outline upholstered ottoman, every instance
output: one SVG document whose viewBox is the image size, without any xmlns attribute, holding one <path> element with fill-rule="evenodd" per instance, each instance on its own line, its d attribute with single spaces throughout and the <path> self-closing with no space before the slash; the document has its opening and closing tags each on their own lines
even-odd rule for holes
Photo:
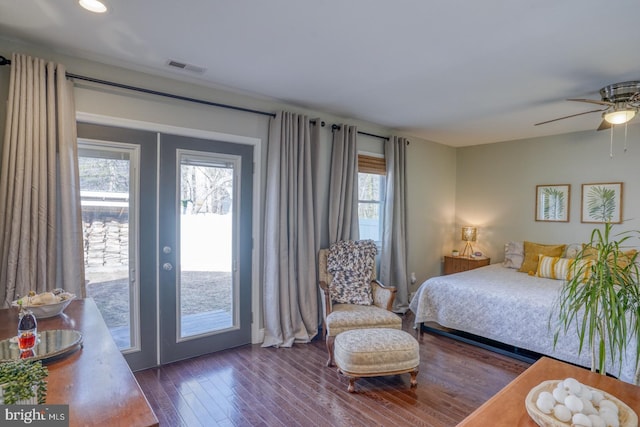
<svg viewBox="0 0 640 427">
<path fill-rule="evenodd" d="M 411 373 L 411 387 L 415 387 L 417 383 L 417 376 L 420 359 L 418 341 L 410 334 L 401 330 L 385 328 L 373 328 L 369 329 L 356 329 L 343 332 L 336 336 L 334 347 L 334 359 L 339 371 L 349 378 L 348 392 L 355 392 L 355 380 L 361 377 L 368 377 Z"/>
</svg>

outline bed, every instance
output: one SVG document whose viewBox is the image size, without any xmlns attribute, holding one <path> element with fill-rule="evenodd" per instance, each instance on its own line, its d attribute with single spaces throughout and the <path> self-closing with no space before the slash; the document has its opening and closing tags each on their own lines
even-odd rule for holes
<svg viewBox="0 0 640 427">
<path fill-rule="evenodd" d="M 421 328 L 424 322 L 435 322 L 441 326 L 492 340 L 522 349 L 556 358 L 571 363 L 587 367 L 591 365 L 590 352 L 585 349 L 578 355 L 579 346 L 577 333 L 561 334 L 555 349 L 553 343 L 554 328 L 549 328 L 550 314 L 563 281 L 531 276 L 500 264 L 493 264 L 465 272 L 430 278 L 422 284 L 410 302 L 410 308 L 415 314 L 415 326 Z M 635 383 L 635 344 L 628 347 L 621 367 L 611 362 L 607 363 L 607 372 L 626 382 Z"/>
</svg>

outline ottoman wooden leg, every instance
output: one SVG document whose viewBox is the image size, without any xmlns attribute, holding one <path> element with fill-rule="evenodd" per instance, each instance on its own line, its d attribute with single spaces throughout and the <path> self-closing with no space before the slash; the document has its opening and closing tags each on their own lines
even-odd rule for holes
<svg viewBox="0 0 640 427">
<path fill-rule="evenodd" d="M 349 376 L 349 379 L 348 392 L 353 393 L 355 392 L 355 382 L 357 378 L 358 377 L 355 377 Z"/>
<path fill-rule="evenodd" d="M 353 376 L 345 373 L 339 367 L 336 371 L 340 377 L 341 376 L 347 377 L 348 381 L 349 381 L 348 386 L 348 392 L 353 393 L 355 392 L 355 382 L 358 378 L 357 376 Z"/>
<path fill-rule="evenodd" d="M 416 368 L 415 370 L 410 373 L 411 377 L 410 384 L 411 384 L 411 388 L 417 387 L 417 379 L 418 369 Z"/>
</svg>

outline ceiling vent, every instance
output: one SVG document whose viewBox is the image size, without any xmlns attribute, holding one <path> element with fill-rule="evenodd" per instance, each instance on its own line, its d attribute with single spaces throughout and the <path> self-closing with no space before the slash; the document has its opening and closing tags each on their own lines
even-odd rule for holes
<svg viewBox="0 0 640 427">
<path fill-rule="evenodd" d="M 199 74 L 203 74 L 206 70 L 206 68 L 193 65 L 173 60 L 169 60 L 167 63 L 168 66 L 179 69 Z"/>
</svg>

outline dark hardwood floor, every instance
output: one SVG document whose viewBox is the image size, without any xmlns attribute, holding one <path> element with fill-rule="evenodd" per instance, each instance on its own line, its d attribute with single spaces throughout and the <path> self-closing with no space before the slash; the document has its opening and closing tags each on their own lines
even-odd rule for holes
<svg viewBox="0 0 640 427">
<path fill-rule="evenodd" d="M 347 380 L 325 365 L 327 356 L 324 341 L 317 338 L 310 343 L 296 345 L 292 348 L 263 348 L 258 345 L 249 345 L 134 373 L 162 426 L 375 426 L 454 426 L 528 367 L 528 363 L 442 336 L 426 332 L 420 345 L 421 362 L 417 388 L 409 388 L 409 374 L 385 377 L 362 378 L 356 382 L 356 394 L 347 393 Z M 404 318 L 405 330 L 415 334 L 411 327 L 411 314 Z"/>
</svg>

